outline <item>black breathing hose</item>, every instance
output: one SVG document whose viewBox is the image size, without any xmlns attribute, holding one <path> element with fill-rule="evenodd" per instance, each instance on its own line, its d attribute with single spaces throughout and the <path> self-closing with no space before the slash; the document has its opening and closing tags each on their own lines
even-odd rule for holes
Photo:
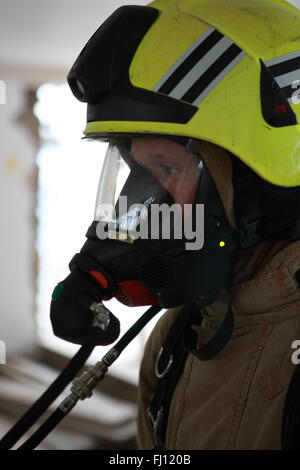
<svg viewBox="0 0 300 470">
<path fill-rule="evenodd" d="M 92 327 L 85 344 L 84 343 L 75 355 L 60 374 L 49 387 L 40 397 L 25 413 L 9 431 L 5 435 L 0 442 L 0 450 L 9 450 L 22 436 L 40 417 L 55 400 L 72 380 L 82 367 L 92 352 L 98 339 L 99 332 L 97 327 Z"/>
<path fill-rule="evenodd" d="M 60 422 L 67 415 L 59 408 L 57 408 L 41 426 L 35 431 L 33 435 L 26 440 L 17 450 L 34 450 Z"/>
<path fill-rule="evenodd" d="M 153 317 L 161 310 L 161 306 L 153 306 L 148 309 L 126 333 L 122 337 L 105 355 L 100 362 L 96 364 L 103 365 L 102 372 L 97 378 L 93 385 L 93 389 L 99 381 L 102 380 L 109 367 L 120 355 L 127 346 Z M 74 407 L 79 397 L 68 407 L 63 404 L 67 401 L 69 406 L 70 396 L 69 395 L 39 428 L 35 431 L 33 435 L 24 442 L 17 450 L 34 450 L 43 440 L 62 420 Z M 91 395 L 87 395 L 79 399 L 84 399 L 85 397 Z"/>
<path fill-rule="evenodd" d="M 3 438 L 0 442 L 0 450 L 9 450 L 36 421 L 46 410 L 72 380 L 84 364 L 93 350 L 97 342 L 98 336 L 98 327 L 93 327 L 86 343 L 82 346 L 63 371 L 44 393 Z M 94 376 L 93 389 L 99 381 L 103 379 L 108 368 L 117 358 L 126 347 L 137 335 L 143 328 L 162 308 L 156 305 L 149 308 L 102 359 L 98 364 L 103 367 L 100 374 L 95 380 Z M 78 399 L 82 399 L 86 398 L 78 395 L 74 398 L 73 391 L 62 403 L 33 434 L 17 450 L 33 450 L 59 423 L 74 407 Z M 91 394 L 85 396 L 90 396 Z"/>
</svg>

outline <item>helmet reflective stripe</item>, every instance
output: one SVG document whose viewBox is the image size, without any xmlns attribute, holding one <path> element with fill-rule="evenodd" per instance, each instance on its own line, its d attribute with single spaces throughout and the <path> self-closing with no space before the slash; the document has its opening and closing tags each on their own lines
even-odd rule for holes
<svg viewBox="0 0 300 470">
<path fill-rule="evenodd" d="M 215 28 L 210 28 L 199 37 L 175 63 L 159 81 L 154 88 L 154 91 L 157 91 L 168 94 L 169 91 L 167 87 L 170 83 L 170 89 L 172 89 L 172 78 L 174 78 L 176 71 L 178 75 L 181 70 L 187 64 L 188 60 L 193 60 L 193 54 L 199 54 L 203 51 L 203 47 L 209 42 L 204 40 L 206 40 L 209 36 L 210 40 L 210 44 L 212 42 L 213 46 L 221 37 L 223 37 L 220 33 L 216 34 Z M 184 69 L 183 71 L 183 77 L 185 74 Z M 206 42 L 203 44 L 204 41 Z"/>
<path fill-rule="evenodd" d="M 291 87 L 294 81 L 300 80 L 300 50 L 298 50 L 293 52 L 274 58 L 270 60 L 265 63 L 268 68 L 270 72 L 274 77 L 279 87 L 290 103 L 292 102 L 291 97 L 295 89 Z"/>
<path fill-rule="evenodd" d="M 156 85 L 153 90 L 165 94 L 173 98 L 183 100 L 198 106 L 217 85 L 242 59 L 246 54 L 229 39 L 220 33 L 214 28 L 209 28 L 178 60 L 172 67 Z"/>
<path fill-rule="evenodd" d="M 235 57 L 215 78 L 201 93 L 193 103 L 195 105 L 199 105 L 206 97 L 223 79 L 232 69 L 236 67 L 236 66 L 246 55 L 247 54 L 243 51 L 239 50 L 238 54 Z M 234 45 L 236 48 L 238 47 Z"/>
</svg>

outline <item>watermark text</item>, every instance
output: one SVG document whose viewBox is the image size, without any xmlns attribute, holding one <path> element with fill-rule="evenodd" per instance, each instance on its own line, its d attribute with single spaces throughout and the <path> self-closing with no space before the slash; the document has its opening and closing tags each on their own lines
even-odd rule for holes
<svg viewBox="0 0 300 470">
<path fill-rule="evenodd" d="M 291 360 L 294 365 L 298 365 L 300 362 L 300 340 L 294 340 L 291 346 L 292 349 L 296 349 L 295 350 L 292 354 Z"/>
<path fill-rule="evenodd" d="M 4 81 L 2 80 L 0 80 L 0 104 L 6 104 L 6 85 Z"/>
<path fill-rule="evenodd" d="M 0 365 L 2 364 L 6 364 L 6 345 L 4 341 L 0 340 Z"/>
<path fill-rule="evenodd" d="M 292 88 L 295 89 L 295 90 L 292 95 L 291 100 L 292 104 L 299 104 L 300 102 L 300 80 L 294 80 L 292 84 Z"/>
<path fill-rule="evenodd" d="M 185 250 L 199 250 L 203 248 L 204 242 L 204 204 L 184 204 L 183 206 L 177 203 L 170 205 L 165 203 L 161 204 L 157 204 L 149 202 L 142 204 L 132 204 L 128 209 L 126 196 L 120 196 L 118 203 L 117 216 L 115 207 L 110 204 L 101 204 L 98 208 L 98 212 L 100 216 L 99 222 L 96 229 L 97 237 L 102 240 L 108 239 L 117 239 L 129 242 L 133 242 L 138 239 L 148 240 L 149 239 L 155 240 L 162 239 L 166 240 L 175 239 L 183 239 L 186 241 L 185 246 Z"/>
</svg>

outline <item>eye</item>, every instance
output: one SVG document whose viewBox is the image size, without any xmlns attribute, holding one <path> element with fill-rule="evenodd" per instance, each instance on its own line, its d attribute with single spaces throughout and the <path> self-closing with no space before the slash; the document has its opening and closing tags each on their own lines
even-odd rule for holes
<svg viewBox="0 0 300 470">
<path fill-rule="evenodd" d="M 178 168 L 176 168 L 168 164 L 162 163 L 160 163 L 159 167 L 162 171 L 162 172 L 168 176 L 170 176 L 178 172 Z"/>
</svg>

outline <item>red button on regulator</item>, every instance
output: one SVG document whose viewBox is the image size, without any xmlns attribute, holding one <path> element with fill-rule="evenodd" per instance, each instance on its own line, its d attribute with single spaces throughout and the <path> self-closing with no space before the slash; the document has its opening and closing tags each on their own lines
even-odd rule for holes
<svg viewBox="0 0 300 470">
<path fill-rule="evenodd" d="M 98 271 L 93 270 L 88 273 L 105 289 L 107 289 L 109 284 L 107 279 L 102 273 Z"/>
</svg>

